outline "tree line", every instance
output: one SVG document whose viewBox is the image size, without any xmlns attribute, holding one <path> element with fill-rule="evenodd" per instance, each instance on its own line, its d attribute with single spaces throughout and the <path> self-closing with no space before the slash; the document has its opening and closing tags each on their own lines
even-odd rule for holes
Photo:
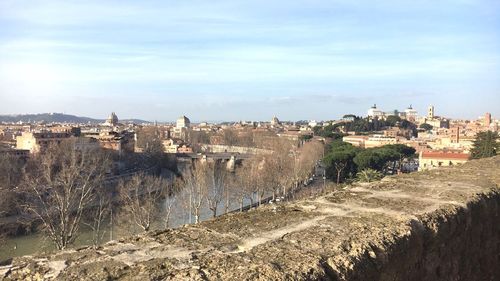
<svg viewBox="0 0 500 281">
<path fill-rule="evenodd" d="M 368 117 L 364 118 L 351 114 L 347 114 L 343 118 L 348 120 L 325 126 L 317 126 L 312 129 L 315 135 L 329 138 L 338 139 L 342 138 L 344 132 L 355 132 L 358 134 L 374 132 L 382 130 L 388 127 L 398 127 L 404 129 L 412 130 L 412 134 L 416 136 L 417 129 L 415 124 L 407 120 L 395 115 L 391 115 L 384 119 L 374 118 Z"/>
<path fill-rule="evenodd" d="M 227 170 L 223 162 L 198 162 L 189 170 L 173 178 L 164 177 L 155 169 L 142 170 L 123 177 L 112 177 L 116 160 L 110 152 L 94 147 L 80 146 L 74 141 L 64 141 L 60 144 L 51 146 L 43 153 L 37 154 L 25 161 L 5 155 L 0 157 L 0 216 L 5 218 L 17 216 L 26 224 L 32 225 L 35 231 L 42 231 L 57 249 L 65 249 L 74 244 L 83 230 L 91 232 L 92 244 L 98 246 L 113 229 L 110 225 L 120 221 L 135 224 L 141 231 L 148 231 L 155 227 L 172 227 L 172 211 L 178 208 L 186 218 L 185 223 L 199 223 L 202 218 L 202 211 L 207 209 L 212 217 L 231 211 L 230 206 L 238 206 L 241 211 L 245 202 L 259 203 L 267 197 L 287 196 L 299 188 L 305 180 L 310 177 L 323 154 L 323 144 L 315 141 L 306 142 L 299 148 L 293 143 L 276 138 L 272 146 L 273 153 L 269 155 L 258 155 L 253 158 L 244 160 L 234 173 Z M 151 150 L 143 153 L 157 156 L 157 144 L 147 146 Z M 146 161 L 161 163 L 161 159 L 152 159 Z M 161 226 L 154 224 L 159 222 L 163 222 Z"/>
<path fill-rule="evenodd" d="M 335 140 L 329 146 L 328 151 L 324 159 L 324 163 L 326 167 L 326 176 L 336 181 L 337 184 L 357 177 L 365 181 L 370 181 L 390 172 L 399 171 L 402 169 L 403 161 L 412 157 L 415 153 L 415 149 L 401 144 L 386 145 L 381 147 L 364 149 L 354 146 L 349 143 L 344 142 L 340 140 Z"/>
</svg>

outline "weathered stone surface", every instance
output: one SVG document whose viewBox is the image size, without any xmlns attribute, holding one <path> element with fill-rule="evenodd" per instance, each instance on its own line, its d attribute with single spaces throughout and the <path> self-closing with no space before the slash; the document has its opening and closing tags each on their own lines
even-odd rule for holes
<svg viewBox="0 0 500 281">
<path fill-rule="evenodd" d="M 99 249 L 86 248 L 53 254 L 41 254 L 35 257 L 15 258 L 11 265 L 0 267 L 0 277 L 9 280 L 106 280 L 111 279 L 134 280 L 500 280 L 500 157 L 469 162 L 462 166 L 387 178 L 378 183 L 351 186 L 343 190 L 322 197 L 280 205 L 267 206 L 241 214 L 231 214 L 194 226 L 186 226 L 178 229 L 159 231 L 108 243 Z"/>
</svg>

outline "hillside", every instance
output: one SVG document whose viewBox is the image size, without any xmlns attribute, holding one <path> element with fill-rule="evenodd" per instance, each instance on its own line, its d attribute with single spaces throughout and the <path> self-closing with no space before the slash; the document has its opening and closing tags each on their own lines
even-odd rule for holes
<svg viewBox="0 0 500 281">
<path fill-rule="evenodd" d="M 106 243 L 97 249 L 89 246 L 52 253 L 41 253 L 34 256 L 17 257 L 0 264 L 0 279 L 7 280 L 337 280 L 500 280 L 500 270 L 498 257 L 500 241 L 499 207 L 500 203 L 500 157 L 471 161 L 463 165 L 435 170 L 389 177 L 379 182 L 364 184 L 359 183 L 320 197 L 275 205 L 266 205 L 248 212 L 228 214 L 199 224 L 151 232 Z"/>
<path fill-rule="evenodd" d="M 102 123 L 106 120 L 102 119 L 95 119 L 87 117 L 82 117 L 68 114 L 58 113 L 43 113 L 39 114 L 34 114 L 12 115 L 0 115 L 0 122 L 10 123 L 23 122 L 32 122 L 36 123 L 40 122 L 53 123 L 90 123 L 94 124 L 98 123 Z M 119 122 L 126 123 L 151 123 L 148 121 L 137 119 L 124 119 Z"/>
</svg>

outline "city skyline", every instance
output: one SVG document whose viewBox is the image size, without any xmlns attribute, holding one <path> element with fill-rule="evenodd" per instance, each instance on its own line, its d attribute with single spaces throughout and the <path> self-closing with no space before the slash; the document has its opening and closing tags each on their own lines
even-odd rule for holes
<svg viewBox="0 0 500 281">
<path fill-rule="evenodd" d="M 307 121 L 329 121 L 341 119 L 344 116 L 353 114 L 362 118 L 370 117 L 370 113 L 365 110 L 365 112 L 360 114 L 352 113 L 338 113 L 336 118 L 322 119 L 315 118 L 291 119 L 282 118 L 278 115 L 273 115 L 268 118 L 262 116 L 257 119 L 230 119 L 222 120 L 224 119 L 217 120 L 203 119 L 193 119 L 192 122 L 197 123 L 207 122 L 210 123 L 237 122 L 243 121 L 266 122 L 276 117 L 278 120 L 286 122 Z M 105 116 L 110 116 L 105 114 L 101 116 L 92 116 L 73 114 L 69 112 L 38 112 L 34 113 L 4 114 L 0 114 L 0 117 L 5 116 L 20 117 L 22 116 L 52 114 L 60 114 L 82 118 L 90 118 L 96 120 L 105 120 Z M 430 104 L 423 110 L 418 110 L 411 104 L 407 107 L 401 108 L 397 108 L 389 110 L 382 108 L 377 104 L 373 104 L 370 108 L 376 107 L 380 111 L 388 115 L 387 116 L 394 112 L 404 113 L 408 109 L 412 109 L 417 111 L 419 117 L 426 117 L 428 114 L 428 110 L 431 106 L 435 109 L 434 105 Z M 131 120 L 152 122 L 171 123 L 175 123 L 178 118 L 183 117 L 190 117 L 191 115 L 187 113 L 184 113 L 172 119 L 153 119 L 141 118 L 141 116 L 120 116 L 119 120 Z M 470 119 L 470 120 L 483 119 L 486 113 L 491 115 L 491 112 L 486 112 Z M 449 118 L 451 117 L 443 115 L 438 112 L 435 115 L 445 118 Z M 467 120 L 467 118 L 462 118 L 459 117 L 455 118 L 450 118 L 456 120 Z M 118 113 L 112 110 L 111 114 L 116 114 Z M 496 116 L 490 116 L 494 119 L 497 119 Z"/>
<path fill-rule="evenodd" d="M 375 103 L 384 111 L 403 110 L 411 103 L 422 116 L 429 104 L 435 105 L 438 115 L 454 118 L 476 118 L 487 112 L 498 118 L 500 114 L 500 62 L 499 49 L 500 3 L 493 1 L 401 1 L 396 4 L 391 1 L 372 2 L 346 1 L 297 1 L 293 3 L 278 1 L 219 1 L 211 3 L 200 1 L 151 1 L 146 3 L 89 1 L 84 3 L 58 1 L 42 4 L 35 1 L 1 1 L 0 9 L 0 115 L 30 113 L 57 112 L 104 119 L 113 110 L 122 118 L 139 118 L 148 120 L 171 121 L 184 114 L 197 121 L 212 120 L 228 121 L 247 120 L 266 120 L 275 115 L 284 120 L 322 120 L 337 119 L 348 113 L 365 115 L 368 108 Z"/>
</svg>

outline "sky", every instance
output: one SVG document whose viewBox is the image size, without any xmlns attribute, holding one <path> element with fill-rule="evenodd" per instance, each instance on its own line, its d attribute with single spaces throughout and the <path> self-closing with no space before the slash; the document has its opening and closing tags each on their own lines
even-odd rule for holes
<svg viewBox="0 0 500 281">
<path fill-rule="evenodd" d="M 269 120 L 275 115 L 281 120 L 331 120 L 349 113 L 365 115 L 368 108 L 375 103 L 383 110 L 402 110 L 411 105 L 424 115 L 428 105 L 434 104 L 437 114 L 454 118 L 475 118 L 487 112 L 500 119 L 500 1 L 447 0 L 373 1 L 338 0 L 255 0 L 101 1 L 72 1 L 0 0 L 0 114 L 59 112 L 104 119 L 113 111 L 121 118 L 140 118 L 148 120 L 171 121 L 183 114 L 196 121 Z"/>
</svg>

